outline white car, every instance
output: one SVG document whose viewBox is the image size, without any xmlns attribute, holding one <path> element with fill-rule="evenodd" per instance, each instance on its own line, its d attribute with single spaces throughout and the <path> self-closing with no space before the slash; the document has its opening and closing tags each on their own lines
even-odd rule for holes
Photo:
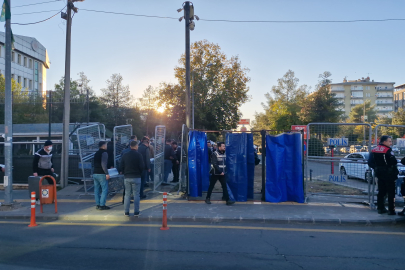
<svg viewBox="0 0 405 270">
<path fill-rule="evenodd" d="M 369 152 L 355 152 L 357 153 L 352 153 L 346 156 L 340 160 L 339 166 L 340 174 L 342 175 L 346 175 L 350 178 L 356 178 L 361 179 L 367 181 L 367 177 L 366 173 L 370 168 L 372 172 L 373 171 L 367 164 L 369 157 Z M 405 168 L 402 164 L 398 162 L 399 177 L 405 175 Z"/>
</svg>

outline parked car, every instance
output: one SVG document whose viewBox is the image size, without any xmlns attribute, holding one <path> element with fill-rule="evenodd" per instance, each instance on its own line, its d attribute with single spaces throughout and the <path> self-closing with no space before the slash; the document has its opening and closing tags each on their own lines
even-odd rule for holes
<svg viewBox="0 0 405 270">
<path fill-rule="evenodd" d="M 339 165 L 340 175 L 346 175 L 350 178 L 356 178 L 361 179 L 367 181 L 367 177 L 366 173 L 370 168 L 367 163 L 369 156 L 369 152 L 356 152 L 348 155 L 341 159 Z M 398 160 L 398 164 L 399 176 L 405 176 L 405 166 L 400 163 L 400 160 Z"/>
</svg>

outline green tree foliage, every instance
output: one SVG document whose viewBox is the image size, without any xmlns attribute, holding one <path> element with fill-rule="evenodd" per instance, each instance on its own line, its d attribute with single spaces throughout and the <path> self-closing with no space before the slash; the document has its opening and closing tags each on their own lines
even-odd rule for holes
<svg viewBox="0 0 405 270">
<path fill-rule="evenodd" d="M 163 116 L 160 112 L 157 111 L 158 107 L 158 89 L 153 87 L 150 84 L 144 91 L 141 99 L 140 97 L 138 106 L 140 110 L 142 120 L 145 122 L 145 130 L 147 135 L 151 136 L 154 132 L 155 126 L 161 124 L 162 124 Z"/>
<path fill-rule="evenodd" d="M 12 80 L 13 109 L 13 124 L 34 123 L 43 123 L 48 121 L 48 116 L 45 110 L 46 105 L 44 97 L 38 94 L 34 93 L 28 93 L 27 89 L 23 89 L 21 85 L 13 79 Z M 5 79 L 3 75 L 0 75 L 0 98 L 1 102 L 0 109 L 0 123 L 4 123 L 4 110 L 5 88 Z"/>
<path fill-rule="evenodd" d="M 241 116 L 239 109 L 242 104 L 246 103 L 249 99 L 248 93 L 249 89 L 247 85 L 250 79 L 247 75 L 248 69 L 243 67 L 238 57 L 235 56 L 228 58 L 218 44 L 211 43 L 206 40 L 195 42 L 191 45 L 191 69 L 194 75 L 195 109 L 195 127 L 202 129 L 219 130 L 235 128 Z M 185 55 L 182 55 L 179 61 L 180 66 L 175 67 L 175 77 L 179 80 L 177 84 L 162 83 L 159 91 L 158 102 L 159 106 L 165 106 L 165 114 L 168 118 L 168 122 L 167 126 L 176 130 L 181 130 L 181 126 L 185 121 Z M 210 68 L 206 68 L 208 64 L 213 64 Z"/>
<path fill-rule="evenodd" d="M 395 125 L 405 125 L 405 111 L 401 108 L 399 108 L 397 112 L 395 112 L 392 118 L 392 124 Z"/>
<path fill-rule="evenodd" d="M 278 84 L 272 87 L 271 94 L 266 92 L 265 97 L 267 100 L 267 104 L 262 103 L 265 112 L 255 114 L 255 120 L 252 124 L 252 129 L 257 130 L 261 129 L 278 130 L 290 130 L 292 125 L 303 123 L 299 118 L 301 109 L 304 104 L 304 101 L 307 96 L 307 92 L 308 88 L 307 85 L 298 85 L 299 81 L 292 70 L 288 70 L 286 74 L 278 80 Z"/>
<path fill-rule="evenodd" d="M 366 100 L 363 104 L 359 104 L 353 107 L 349 115 L 349 121 L 352 123 L 362 123 L 362 116 L 365 115 L 367 116 L 367 120 L 364 122 L 372 122 L 376 121 L 377 117 L 377 113 L 375 109 L 376 105 L 371 105 L 371 101 L 370 100 Z"/>
<path fill-rule="evenodd" d="M 316 138 L 310 138 L 309 140 L 308 155 L 311 156 L 324 156 L 325 154 L 324 146 L 323 145 L 322 141 Z"/>
</svg>

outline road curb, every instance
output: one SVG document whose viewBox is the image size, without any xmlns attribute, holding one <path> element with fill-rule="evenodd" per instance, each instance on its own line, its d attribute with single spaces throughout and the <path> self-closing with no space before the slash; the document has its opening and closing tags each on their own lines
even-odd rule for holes
<svg viewBox="0 0 405 270">
<path fill-rule="evenodd" d="M 405 217 L 400 217 L 393 219 L 358 220 L 332 219 L 295 218 L 267 218 L 232 218 L 210 217 L 172 217 L 167 218 L 169 222 L 185 222 L 208 223 L 245 223 L 268 224 L 311 224 L 334 225 L 392 225 L 405 223 Z M 111 216 L 81 215 L 69 215 L 47 216 L 37 216 L 36 221 L 66 221 L 77 222 L 90 221 L 101 222 L 105 221 L 112 222 L 143 221 L 152 222 L 162 222 L 162 217 L 144 216 L 142 214 L 138 217 L 130 216 L 131 217 L 121 216 Z M 1 215 L 0 220 L 30 220 L 30 215 Z"/>
</svg>

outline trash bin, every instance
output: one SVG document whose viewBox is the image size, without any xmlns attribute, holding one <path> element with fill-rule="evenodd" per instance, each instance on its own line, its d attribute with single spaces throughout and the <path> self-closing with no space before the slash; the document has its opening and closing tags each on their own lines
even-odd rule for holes
<svg viewBox="0 0 405 270">
<path fill-rule="evenodd" d="M 35 192 L 36 196 L 36 200 L 39 200 L 39 181 L 41 177 L 42 176 L 29 176 L 28 179 L 28 184 L 29 198 L 31 198 L 31 192 Z"/>
<path fill-rule="evenodd" d="M 41 185 L 42 202 L 40 203 L 45 204 L 52 204 L 54 201 L 54 186 L 52 185 Z"/>
</svg>

